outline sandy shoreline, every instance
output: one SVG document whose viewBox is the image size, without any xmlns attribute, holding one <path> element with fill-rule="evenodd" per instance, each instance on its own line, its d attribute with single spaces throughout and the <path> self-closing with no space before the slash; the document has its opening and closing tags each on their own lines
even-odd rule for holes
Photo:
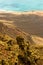
<svg viewBox="0 0 43 65">
<path fill-rule="evenodd" d="M 26 11 L 22 12 L 12 11 L 0 10 L 0 13 L 9 13 L 18 15 L 25 14 L 35 14 L 43 16 L 43 11 Z"/>
</svg>

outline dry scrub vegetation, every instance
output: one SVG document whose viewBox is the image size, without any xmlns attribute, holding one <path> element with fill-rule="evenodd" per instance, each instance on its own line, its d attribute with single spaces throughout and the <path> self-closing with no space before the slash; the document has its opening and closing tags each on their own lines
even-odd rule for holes
<svg viewBox="0 0 43 65">
<path fill-rule="evenodd" d="M 21 36 L 17 36 L 16 39 L 14 39 L 8 36 L 9 35 L 4 35 L 0 33 L 0 65 L 43 65 L 43 46 L 38 46 L 34 44 L 30 44 L 29 41 L 25 41 L 25 39 Z"/>
</svg>

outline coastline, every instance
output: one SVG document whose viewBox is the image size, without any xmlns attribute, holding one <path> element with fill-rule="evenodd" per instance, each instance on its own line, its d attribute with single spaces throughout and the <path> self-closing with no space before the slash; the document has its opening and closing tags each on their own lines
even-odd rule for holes
<svg viewBox="0 0 43 65">
<path fill-rule="evenodd" d="M 24 12 L 17 11 L 19 12 L 15 11 L 10 11 L 4 10 L 0 10 L 0 13 L 9 13 L 18 15 L 25 14 L 26 15 L 31 14 L 35 14 L 41 16 L 39 15 L 43 16 L 43 11 L 22 11 Z"/>
</svg>

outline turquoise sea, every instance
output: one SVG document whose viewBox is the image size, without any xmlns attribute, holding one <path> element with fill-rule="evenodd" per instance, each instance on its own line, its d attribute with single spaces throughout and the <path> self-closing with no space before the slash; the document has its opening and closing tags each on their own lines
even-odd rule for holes
<svg viewBox="0 0 43 65">
<path fill-rule="evenodd" d="M 41 10 L 42 12 L 43 8 L 43 0 L 0 0 L 0 10 L 4 10 L 13 11 L 32 11 Z"/>
</svg>

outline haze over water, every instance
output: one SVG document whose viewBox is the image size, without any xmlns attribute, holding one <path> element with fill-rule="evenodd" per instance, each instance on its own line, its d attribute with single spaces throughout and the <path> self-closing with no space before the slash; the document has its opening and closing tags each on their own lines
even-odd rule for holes
<svg viewBox="0 0 43 65">
<path fill-rule="evenodd" d="M 41 10 L 42 12 L 43 8 L 43 0 L 0 0 L 0 10 L 4 10 L 13 11 L 35 11 L 33 10 L 37 11 L 35 10 Z"/>
</svg>

